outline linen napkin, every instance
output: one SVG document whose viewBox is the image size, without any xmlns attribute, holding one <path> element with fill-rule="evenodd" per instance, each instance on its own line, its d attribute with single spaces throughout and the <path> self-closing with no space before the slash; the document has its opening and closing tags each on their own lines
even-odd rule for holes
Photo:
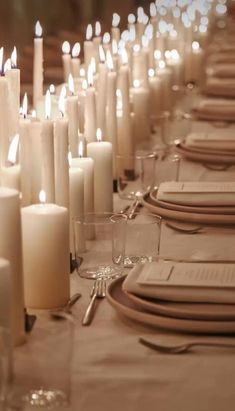
<svg viewBox="0 0 235 411">
<path fill-rule="evenodd" d="M 164 261 L 155 262 L 137 265 L 130 271 L 123 284 L 123 290 L 144 297 L 161 300 L 187 302 L 195 302 L 231 304 L 235 304 L 235 264 L 211 263 L 191 263 Z"/>
<path fill-rule="evenodd" d="M 186 146 L 194 148 L 214 150 L 235 150 L 235 133 L 230 131 L 223 131 L 219 132 L 207 133 L 204 132 L 192 133 L 186 136 L 185 143 Z"/>
<path fill-rule="evenodd" d="M 235 206 L 235 182 L 165 182 L 160 184 L 157 193 L 157 200 L 162 201 L 173 203 L 181 205 L 198 206 Z"/>
</svg>

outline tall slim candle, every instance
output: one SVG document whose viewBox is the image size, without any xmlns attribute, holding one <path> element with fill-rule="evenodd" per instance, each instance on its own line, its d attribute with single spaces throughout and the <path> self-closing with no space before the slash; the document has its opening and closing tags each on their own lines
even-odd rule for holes
<svg viewBox="0 0 235 411">
<path fill-rule="evenodd" d="M 85 102 L 85 135 L 86 139 L 88 142 L 95 141 L 96 137 L 96 106 L 95 93 L 95 89 L 93 85 L 93 70 L 91 65 L 89 65 L 88 70 L 88 84 L 89 86 L 86 91 Z"/>
<path fill-rule="evenodd" d="M 68 81 L 69 74 L 71 73 L 71 61 L 70 48 L 70 44 L 68 41 L 64 41 L 62 45 L 62 59 L 64 75 L 64 82 L 67 83 Z"/>
<path fill-rule="evenodd" d="M 38 20 L 35 26 L 35 27 L 34 49 L 34 55 L 33 76 L 33 105 L 35 109 L 36 107 L 37 101 L 43 98 L 43 45 L 42 32 L 42 28 Z"/>
<path fill-rule="evenodd" d="M 72 50 L 71 68 L 71 71 L 74 78 L 79 78 L 80 72 L 80 66 L 81 62 L 79 56 L 81 47 L 79 42 L 76 42 L 73 47 Z"/>
<path fill-rule="evenodd" d="M 20 97 L 20 71 L 17 67 L 17 54 L 15 46 L 14 49 L 11 55 L 10 65 L 11 64 L 10 70 L 6 70 L 6 78 L 8 79 L 10 92 L 11 117 L 10 130 L 10 135 L 12 136 L 19 132 L 19 119 Z"/>
</svg>

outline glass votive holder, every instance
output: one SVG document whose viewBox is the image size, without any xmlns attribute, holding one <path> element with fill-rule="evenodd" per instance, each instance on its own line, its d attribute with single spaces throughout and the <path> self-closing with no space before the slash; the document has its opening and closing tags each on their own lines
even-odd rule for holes
<svg viewBox="0 0 235 411">
<path fill-rule="evenodd" d="M 130 156 L 118 155 L 116 158 L 117 170 L 118 192 L 120 198 L 127 199 L 135 199 L 136 192 L 143 194 L 149 191 L 154 185 L 154 177 L 156 157 L 155 153 L 137 152 L 134 156 Z"/>
<path fill-rule="evenodd" d="M 192 126 L 192 118 L 191 114 L 185 112 L 181 112 L 180 110 L 173 113 L 166 111 L 160 112 L 158 116 L 157 114 L 154 119 L 155 121 L 155 128 L 156 136 L 159 137 L 161 144 L 166 147 L 169 146 L 174 145 L 174 141 L 178 139 L 183 139 L 186 135 L 190 133 Z"/>
<path fill-rule="evenodd" d="M 77 262 L 77 272 L 81 277 L 94 279 L 99 278 L 111 278 L 116 277 L 122 274 L 123 268 L 125 244 L 126 226 L 127 217 L 125 214 L 103 213 L 87 213 L 83 219 L 73 221 L 74 223 L 75 258 Z"/>
<path fill-rule="evenodd" d="M 161 224 L 161 217 L 154 214 L 148 213 L 136 213 L 132 215 L 132 218 L 127 220 L 126 231 L 126 242 L 124 264 L 125 267 L 132 267 L 137 264 L 141 263 L 157 261 L 159 253 L 160 244 Z"/>
<path fill-rule="evenodd" d="M 70 401 L 71 381 L 71 367 L 73 354 L 74 332 L 74 321 L 73 316 L 59 311 L 55 313 L 41 310 L 36 312 L 37 318 L 33 330 L 24 346 L 19 347 L 14 353 L 14 377 L 9 392 L 7 400 L 7 405 L 12 409 L 53 409 L 68 406 Z"/>
<path fill-rule="evenodd" d="M 155 172 L 155 187 L 157 187 L 162 183 L 168 181 L 168 182 L 173 181 L 179 181 L 179 177 L 180 169 L 181 158 L 180 155 L 172 153 L 171 151 L 167 152 L 166 150 L 160 150 L 155 152 L 157 153 L 157 158 Z"/>
</svg>

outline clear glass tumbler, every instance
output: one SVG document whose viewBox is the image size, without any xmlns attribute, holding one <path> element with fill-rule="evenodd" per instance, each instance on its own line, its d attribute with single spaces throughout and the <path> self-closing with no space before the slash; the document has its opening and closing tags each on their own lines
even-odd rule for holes
<svg viewBox="0 0 235 411">
<path fill-rule="evenodd" d="M 126 225 L 127 216 L 123 214 L 101 213 L 96 214 L 89 213 L 84 216 L 84 219 L 76 220 L 74 222 L 74 230 L 75 252 L 78 273 L 81 277 L 94 279 L 97 278 L 110 278 L 118 276 L 122 274 L 124 257 Z"/>
</svg>

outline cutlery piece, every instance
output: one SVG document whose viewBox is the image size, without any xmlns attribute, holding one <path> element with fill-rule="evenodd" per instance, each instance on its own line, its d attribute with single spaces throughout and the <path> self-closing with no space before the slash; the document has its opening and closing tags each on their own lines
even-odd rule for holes
<svg viewBox="0 0 235 411">
<path fill-rule="evenodd" d="M 158 344 L 151 342 L 143 338 L 139 338 L 139 342 L 143 345 L 148 347 L 149 348 L 162 353 L 169 354 L 178 354 L 185 353 L 191 350 L 191 348 L 198 346 L 211 347 L 226 348 L 235 349 L 235 343 L 212 342 L 200 341 L 194 341 L 177 345 L 169 345 L 171 346 Z"/>
<path fill-rule="evenodd" d="M 135 218 L 135 214 L 137 213 L 139 207 L 142 207 L 142 202 L 141 202 L 143 198 L 143 193 L 139 192 L 136 192 L 135 197 L 135 199 L 128 214 L 128 219 L 132 219 Z"/>
<path fill-rule="evenodd" d="M 130 204 L 126 206 L 121 210 L 120 211 L 119 213 L 121 214 L 125 214 L 129 209 L 131 206 Z"/>
<path fill-rule="evenodd" d="M 82 321 L 82 325 L 89 325 L 91 322 L 93 318 L 95 310 L 96 305 L 95 304 L 97 298 L 104 298 L 106 294 L 106 281 L 103 279 L 97 279 L 94 283 L 91 293 L 91 300 L 86 310 Z"/>
<path fill-rule="evenodd" d="M 59 319 L 63 319 L 63 317 L 59 314 L 63 313 L 67 313 L 67 314 L 71 313 L 71 309 L 74 304 L 79 300 L 82 295 L 79 293 L 75 293 L 68 301 L 65 306 L 60 309 L 51 311 L 51 314 L 53 318 Z"/>
<path fill-rule="evenodd" d="M 186 228 L 173 223 L 171 223 L 167 221 L 166 223 L 165 221 L 165 225 L 170 228 L 178 232 L 179 232 L 187 234 L 195 234 L 201 232 L 203 229 L 202 225 L 194 228 Z"/>
</svg>

